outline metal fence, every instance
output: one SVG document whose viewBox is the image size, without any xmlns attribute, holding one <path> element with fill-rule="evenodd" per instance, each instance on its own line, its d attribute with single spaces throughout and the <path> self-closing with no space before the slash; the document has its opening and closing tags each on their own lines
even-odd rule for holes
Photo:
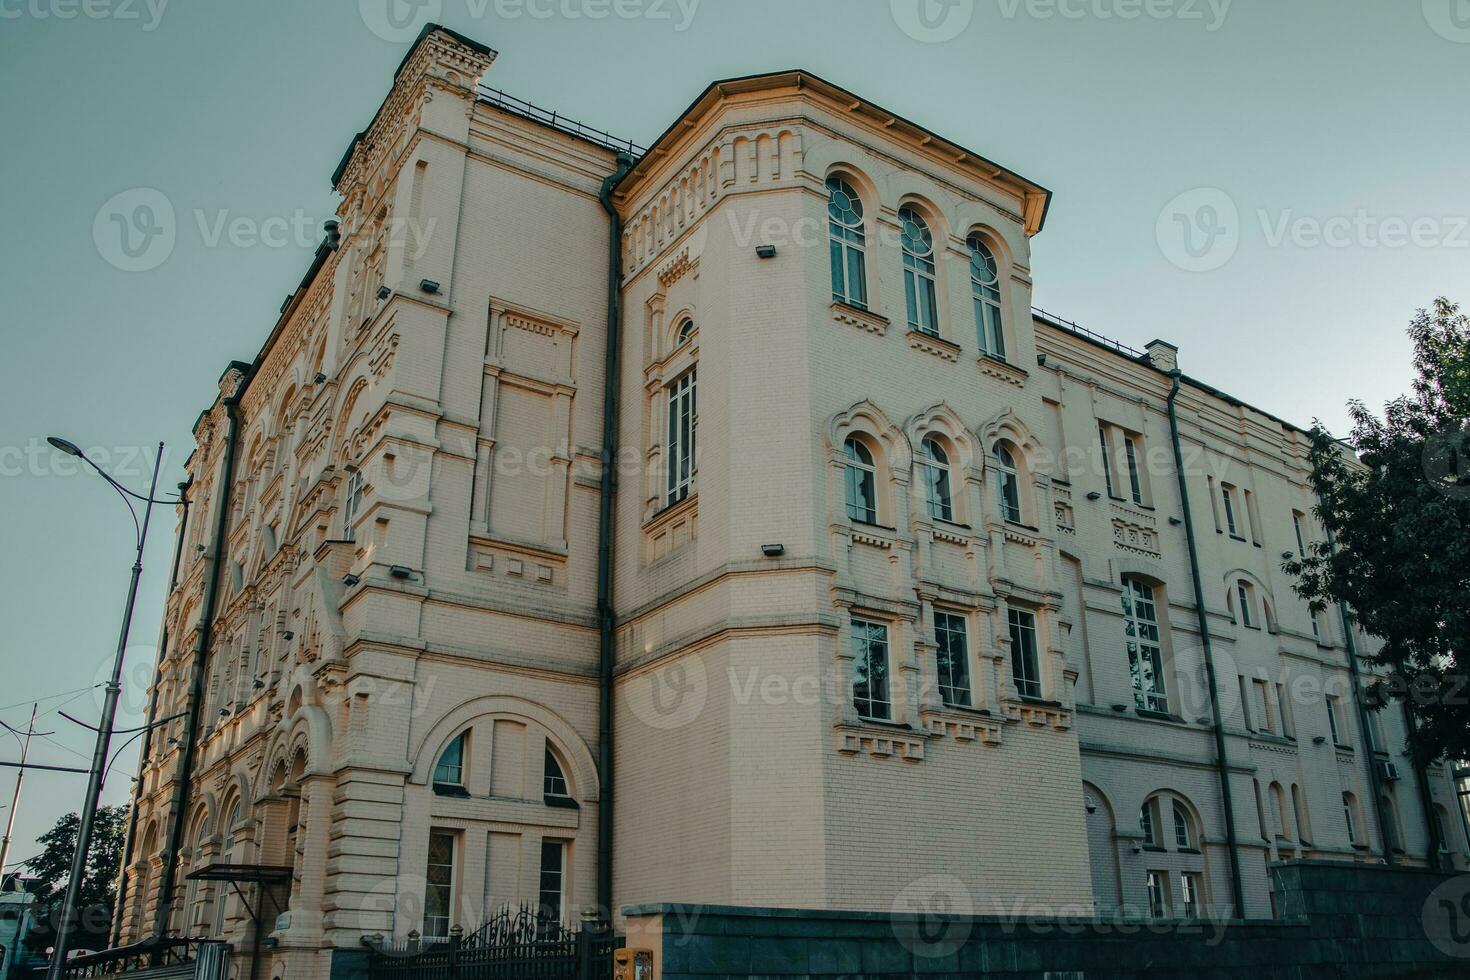
<svg viewBox="0 0 1470 980">
<path fill-rule="evenodd" d="M 369 980 L 612 980 L 614 952 L 622 942 L 608 930 L 592 925 L 573 931 L 526 908 L 514 913 L 507 909 L 468 935 L 456 926 L 447 940 L 426 940 L 411 933 L 407 941 L 395 943 L 376 936 L 363 939 L 369 950 Z"/>
<path fill-rule="evenodd" d="M 229 952 L 226 944 L 220 941 L 184 938 L 180 939 L 154 939 L 68 960 L 61 973 L 65 980 L 92 980 L 129 974 L 146 974 L 192 977 L 196 980 L 223 980 Z"/>
</svg>

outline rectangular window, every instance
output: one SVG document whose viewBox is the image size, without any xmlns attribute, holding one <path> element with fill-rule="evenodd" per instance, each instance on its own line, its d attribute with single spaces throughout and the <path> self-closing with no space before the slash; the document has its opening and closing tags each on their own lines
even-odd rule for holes
<svg viewBox="0 0 1470 980">
<path fill-rule="evenodd" d="M 1342 736 L 1342 729 L 1339 718 L 1340 700 L 1336 695 L 1327 695 L 1325 699 L 1330 733 L 1332 742 L 1336 745 L 1346 745 Z"/>
<path fill-rule="evenodd" d="M 892 712 L 889 690 L 888 633 L 886 625 L 854 618 L 851 623 L 854 664 L 854 706 L 860 716 L 880 720 L 891 720 Z"/>
<path fill-rule="evenodd" d="M 1238 684 L 1243 726 L 1249 731 L 1255 730 L 1252 720 L 1252 714 L 1250 708 L 1249 687 L 1247 679 L 1244 675 L 1238 675 Z"/>
<path fill-rule="evenodd" d="M 1008 621 L 1011 645 L 1013 675 L 1018 693 L 1023 697 L 1040 698 L 1042 693 L 1037 645 L 1035 618 L 1031 612 L 1011 608 L 1008 612 Z"/>
<path fill-rule="evenodd" d="M 865 235 L 860 218 L 854 212 L 852 223 L 829 221 L 829 246 L 833 300 L 866 310 Z"/>
<path fill-rule="evenodd" d="M 1129 477 L 1131 498 L 1135 504 L 1143 505 L 1143 493 L 1138 458 L 1137 438 L 1131 435 L 1124 438 L 1125 453 Z"/>
<path fill-rule="evenodd" d="M 1149 903 L 1149 914 L 1154 918 L 1166 918 L 1169 913 L 1168 876 L 1166 871 L 1148 871 L 1146 883 Z"/>
<path fill-rule="evenodd" d="M 1253 704 L 1259 719 L 1258 724 L 1259 730 L 1269 733 L 1275 733 L 1276 729 L 1271 704 L 1270 686 L 1267 681 L 1258 679 L 1253 682 L 1254 697 Z"/>
<path fill-rule="evenodd" d="M 1125 630 L 1125 639 L 1136 706 L 1142 709 L 1161 712 L 1168 711 L 1160 635 L 1154 591 L 1151 586 L 1135 579 L 1125 580 L 1122 596 Z"/>
<path fill-rule="evenodd" d="M 538 896 L 538 914 L 544 922 L 562 923 L 565 904 L 565 841 L 543 840 L 541 847 Z"/>
<path fill-rule="evenodd" d="M 434 830 L 430 834 L 426 872 L 425 907 L 423 933 L 426 938 L 447 938 L 451 927 L 456 839 L 454 833 Z"/>
<path fill-rule="evenodd" d="M 1247 627 L 1254 627 L 1251 590 L 1243 580 L 1236 584 L 1239 603 L 1241 623 Z"/>
<path fill-rule="evenodd" d="M 1298 557 L 1304 557 L 1306 553 L 1304 541 L 1303 523 L 1306 516 L 1301 512 L 1293 510 L 1292 515 L 1297 547 L 1297 551 Z"/>
<path fill-rule="evenodd" d="M 686 499 L 691 493 L 694 479 L 697 426 L 696 371 L 692 370 L 683 375 L 668 387 L 668 480 L 666 505 L 672 505 Z"/>
<path fill-rule="evenodd" d="M 1224 512 L 1227 532 L 1233 536 L 1239 537 L 1235 511 L 1234 494 L 1234 487 L 1221 483 L 1221 496 Z"/>
<path fill-rule="evenodd" d="M 364 481 L 362 469 L 355 469 L 349 472 L 343 510 L 343 540 L 354 540 L 354 523 L 362 503 L 364 495 Z"/>
<path fill-rule="evenodd" d="M 944 704 L 968 706 L 972 703 L 969 679 L 966 623 L 964 617 L 951 613 L 935 612 L 936 653 L 940 694 Z"/>
<path fill-rule="evenodd" d="M 1202 874 L 1196 872 L 1184 872 L 1181 876 L 1181 883 L 1184 917 L 1192 919 L 1201 917 Z"/>
<path fill-rule="evenodd" d="M 1101 456 L 1101 465 L 1105 480 L 1105 487 L 1109 497 L 1115 496 L 1114 484 L 1112 470 L 1112 456 L 1109 445 L 1107 426 L 1099 425 L 1099 441 Z"/>
</svg>

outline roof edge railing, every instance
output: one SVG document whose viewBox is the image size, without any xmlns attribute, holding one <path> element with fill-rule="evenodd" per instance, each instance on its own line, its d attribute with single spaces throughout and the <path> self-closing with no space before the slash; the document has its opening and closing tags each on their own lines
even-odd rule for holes
<svg viewBox="0 0 1470 980">
<path fill-rule="evenodd" d="M 1062 318 L 1037 307 L 1032 306 L 1032 315 L 1050 325 L 1092 341 L 1100 345 L 1114 350 L 1133 359 L 1143 359 L 1147 357 L 1146 352 L 1137 349 L 1083 327 L 1075 322 Z"/>
<path fill-rule="evenodd" d="M 566 117 L 555 111 L 542 108 L 498 89 L 492 88 L 482 83 L 477 86 L 477 99 L 494 107 L 550 127 L 616 152 L 625 152 L 637 158 L 647 153 L 647 148 L 629 139 L 618 137 L 606 131 Z"/>
</svg>

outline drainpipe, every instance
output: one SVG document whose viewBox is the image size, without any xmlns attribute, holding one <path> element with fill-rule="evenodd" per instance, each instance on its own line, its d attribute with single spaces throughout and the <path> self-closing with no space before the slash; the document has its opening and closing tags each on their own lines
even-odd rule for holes
<svg viewBox="0 0 1470 980">
<path fill-rule="evenodd" d="M 1339 600 L 1337 604 L 1343 630 L 1354 700 L 1367 756 L 1370 788 L 1374 801 L 1374 812 L 1378 818 L 1383 858 L 1386 865 L 1394 866 L 1397 862 L 1388 838 L 1389 823 L 1383 801 L 1384 796 L 1377 766 L 1376 753 L 1378 748 L 1371 734 L 1368 712 L 1362 695 L 1358 656 L 1350 613 L 1346 601 Z M 1323 526 L 1331 555 L 1336 556 L 1335 538 L 1331 529 L 1324 522 Z"/>
<path fill-rule="evenodd" d="M 157 714 L 159 686 L 163 663 L 168 647 L 168 633 L 166 625 L 160 637 L 151 697 L 140 749 L 138 786 L 129 815 L 129 821 L 124 845 L 109 945 L 116 948 L 120 940 L 123 915 L 126 907 L 128 878 L 127 870 L 131 862 L 137 826 L 139 796 L 141 792 L 144 764 L 150 755 L 154 721 Z M 178 484 L 183 512 L 183 520 L 176 542 L 176 548 L 170 576 L 170 591 L 176 586 L 187 525 L 189 505 L 187 494 L 190 482 Z"/>
<path fill-rule="evenodd" d="M 1214 723 L 1213 729 L 1225 822 L 1232 888 L 1233 918 L 1245 918 L 1242 882 L 1227 750 L 1211 641 L 1193 522 L 1182 455 L 1176 402 L 1181 386 L 1181 373 L 1177 368 L 1169 373 L 1172 381 L 1167 403 L 1177 480 L 1188 547 L 1198 623 L 1203 650 L 1208 690 Z"/>
<path fill-rule="evenodd" d="M 620 387 L 621 303 L 621 241 L 622 221 L 612 201 L 613 190 L 635 163 L 629 154 L 619 153 L 615 172 L 603 181 L 598 198 L 610 219 L 607 288 L 607 314 L 598 542 L 597 598 L 596 602 L 599 631 L 599 782 L 597 870 L 597 910 L 601 923 L 612 925 L 613 811 L 613 690 L 615 614 L 613 604 L 613 526 L 616 489 Z"/>
<path fill-rule="evenodd" d="M 184 739 L 175 781 L 172 815 L 165 851 L 165 862 L 160 881 L 159 900 L 155 915 L 154 938 L 162 938 L 167 928 L 168 915 L 173 905 L 178 859 L 183 833 L 206 675 L 205 668 L 212 632 L 229 521 L 229 510 L 239 429 L 236 408 L 254 376 L 255 365 L 232 361 L 231 367 L 245 374 L 233 395 L 223 400 L 228 420 L 221 485 L 217 488 L 218 518 L 214 534 L 213 561 L 207 584 L 201 631 L 193 660 Z"/>
</svg>

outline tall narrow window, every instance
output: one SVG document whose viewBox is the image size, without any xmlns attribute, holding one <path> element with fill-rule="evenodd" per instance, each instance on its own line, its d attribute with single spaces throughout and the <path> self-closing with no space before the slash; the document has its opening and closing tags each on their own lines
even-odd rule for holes
<svg viewBox="0 0 1470 980">
<path fill-rule="evenodd" d="M 456 839 L 453 833 L 435 830 L 430 833 L 426 875 L 423 934 L 427 938 L 447 938 L 449 934 L 453 904 L 453 892 Z"/>
<path fill-rule="evenodd" d="M 844 442 L 844 449 L 847 459 L 845 470 L 846 484 L 846 503 L 848 518 L 868 524 L 877 524 L 876 469 L 872 454 L 860 440 L 850 437 Z"/>
<path fill-rule="evenodd" d="M 1003 445 L 997 444 L 993 453 L 997 471 L 999 502 L 1002 517 L 1006 522 L 1018 523 L 1022 522 L 1022 511 L 1020 503 L 1019 477 L 1014 458 L 1009 450 Z"/>
<path fill-rule="evenodd" d="M 344 540 L 354 540 L 354 523 L 361 506 L 364 495 L 364 481 L 362 469 L 352 469 L 349 474 L 346 487 L 343 510 L 343 527 L 342 532 Z"/>
<path fill-rule="evenodd" d="M 1305 557 L 1304 533 L 1303 528 L 1304 516 L 1301 512 L 1293 510 L 1292 514 L 1294 529 L 1296 540 L 1298 557 Z"/>
<path fill-rule="evenodd" d="M 1168 711 L 1168 702 L 1164 676 L 1157 609 L 1153 587 L 1137 579 L 1129 579 L 1124 582 L 1122 601 L 1125 626 L 1125 637 L 1136 707 L 1141 709 L 1163 712 Z"/>
<path fill-rule="evenodd" d="M 951 613 L 935 612 L 935 633 L 939 688 L 942 700 L 947 705 L 971 705 L 971 693 L 969 680 L 966 625 L 964 617 Z"/>
<path fill-rule="evenodd" d="M 1345 744 L 1342 737 L 1339 716 L 1340 699 L 1333 695 L 1327 695 L 1325 699 L 1329 728 L 1332 741 L 1336 746 Z"/>
<path fill-rule="evenodd" d="M 1221 494 L 1227 530 L 1233 536 L 1239 536 L 1234 501 L 1234 488 L 1227 484 L 1221 484 Z"/>
<path fill-rule="evenodd" d="M 1181 876 L 1181 892 L 1183 904 L 1183 916 L 1191 920 L 1201 916 L 1202 875 L 1198 872 L 1183 872 Z"/>
<path fill-rule="evenodd" d="M 1037 646 L 1035 618 L 1031 612 L 1011 608 L 1008 612 L 1008 623 L 1012 649 L 1012 663 L 1013 675 L 1018 692 L 1023 697 L 1040 698 L 1042 693 Z"/>
<path fill-rule="evenodd" d="M 1148 800 L 1140 810 L 1139 824 L 1143 842 L 1147 846 L 1159 846 L 1154 820 L 1154 800 Z"/>
<path fill-rule="evenodd" d="M 1355 845 L 1359 843 L 1356 816 L 1356 801 L 1351 793 L 1346 792 L 1342 793 L 1342 805 L 1349 842 Z"/>
<path fill-rule="evenodd" d="M 886 625 L 854 618 L 851 623 L 854 665 L 854 706 L 859 716 L 881 720 L 890 720 L 892 712 L 889 689 L 888 638 Z"/>
<path fill-rule="evenodd" d="M 563 770 L 559 762 L 548 744 L 544 751 L 543 792 L 544 798 L 548 801 L 561 801 L 570 799 L 569 786 Z"/>
<path fill-rule="evenodd" d="M 908 327 L 930 335 L 939 335 L 938 322 L 936 272 L 933 237 L 923 217 L 912 206 L 899 209 L 898 216 L 901 226 L 901 240 Z"/>
<path fill-rule="evenodd" d="M 228 866 L 232 864 L 236 845 L 235 834 L 235 825 L 240 822 L 242 806 L 240 801 L 236 800 L 229 812 L 221 828 L 222 842 L 218 860 L 219 865 Z M 216 887 L 214 936 L 220 938 L 223 934 L 226 922 L 226 911 L 229 893 L 225 882 L 220 882 Z"/>
<path fill-rule="evenodd" d="M 1241 624 L 1247 627 L 1254 627 L 1254 612 L 1252 606 L 1252 590 L 1249 584 L 1240 579 L 1237 583 L 1237 592 L 1240 608 Z"/>
<path fill-rule="evenodd" d="M 1136 437 L 1130 435 L 1124 437 L 1124 447 L 1130 485 L 1131 498 L 1135 504 L 1143 505 L 1143 493 L 1138 458 L 1138 449 Z"/>
<path fill-rule="evenodd" d="M 991 250 L 978 236 L 971 236 L 967 241 L 970 254 L 970 273 L 973 303 L 978 334 L 979 349 L 984 353 L 1003 360 L 1006 356 L 1000 289 L 997 262 Z"/>
<path fill-rule="evenodd" d="M 464 764 L 466 733 L 460 733 L 445 749 L 441 754 L 435 768 L 433 781 L 436 785 L 453 786 L 462 786 L 464 782 Z"/>
<path fill-rule="evenodd" d="M 1155 918 L 1165 918 L 1169 913 L 1167 873 L 1162 871 L 1148 871 L 1146 883 L 1150 915 Z"/>
<path fill-rule="evenodd" d="M 541 850 L 538 897 L 538 914 L 544 922 L 562 924 L 565 904 L 565 841 L 543 840 Z"/>
<path fill-rule="evenodd" d="M 668 387 L 668 472 L 667 505 L 672 505 L 686 499 L 692 491 L 694 478 L 697 425 L 696 382 L 696 370 L 689 370 Z"/>
<path fill-rule="evenodd" d="M 863 227 L 863 205 L 856 191 L 842 178 L 833 175 L 826 182 L 829 198 L 829 243 L 833 300 L 866 309 L 865 235 Z"/>
<path fill-rule="evenodd" d="M 953 509 L 951 493 L 949 459 L 943 448 L 933 436 L 922 440 L 920 451 L 924 490 L 929 514 L 934 519 L 949 522 L 953 520 Z"/>
<path fill-rule="evenodd" d="M 1105 488 L 1109 497 L 1116 497 L 1112 471 L 1112 456 L 1109 445 L 1107 427 L 1101 424 L 1098 431 L 1101 456 L 1101 463 L 1105 480 Z"/>
<path fill-rule="evenodd" d="M 1194 842 L 1190 818 L 1183 805 L 1176 800 L 1173 804 L 1172 809 L 1175 843 L 1176 847 L 1181 850 L 1190 850 L 1194 848 Z"/>
</svg>

